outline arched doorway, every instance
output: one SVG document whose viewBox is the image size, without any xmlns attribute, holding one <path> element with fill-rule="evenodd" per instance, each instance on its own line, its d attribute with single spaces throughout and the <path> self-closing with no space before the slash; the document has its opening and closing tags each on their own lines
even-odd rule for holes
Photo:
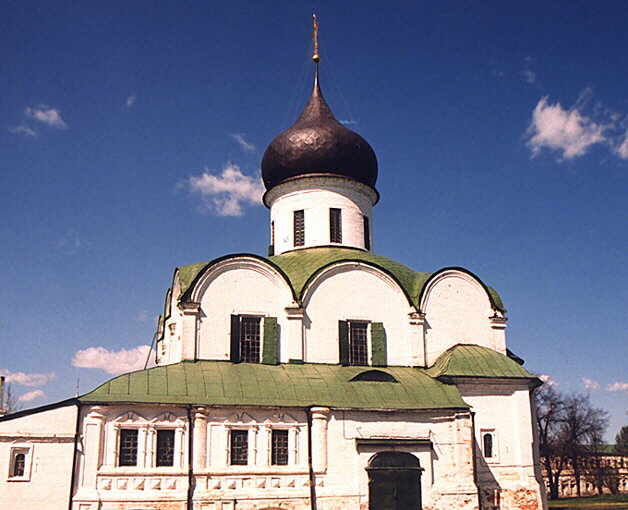
<svg viewBox="0 0 628 510">
<path fill-rule="evenodd" d="M 369 461 L 367 469 L 369 480 L 369 510 L 418 510 L 422 509 L 421 498 L 421 489 L 420 482 L 421 470 L 418 459 L 414 455 L 403 452 L 386 451 L 375 454 Z"/>
</svg>

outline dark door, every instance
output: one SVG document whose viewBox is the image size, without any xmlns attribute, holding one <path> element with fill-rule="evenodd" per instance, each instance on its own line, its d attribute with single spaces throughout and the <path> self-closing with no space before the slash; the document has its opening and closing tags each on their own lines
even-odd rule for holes
<svg viewBox="0 0 628 510">
<path fill-rule="evenodd" d="M 422 508 L 421 501 L 420 478 L 421 469 L 417 458 L 410 454 L 402 452 L 381 452 L 372 457 L 367 468 L 369 479 L 369 510 L 418 510 Z"/>
</svg>

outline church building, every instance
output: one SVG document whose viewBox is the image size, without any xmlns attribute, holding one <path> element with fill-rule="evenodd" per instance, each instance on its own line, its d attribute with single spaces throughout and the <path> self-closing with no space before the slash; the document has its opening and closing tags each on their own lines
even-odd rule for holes
<svg viewBox="0 0 628 510">
<path fill-rule="evenodd" d="M 365 139 L 337 121 L 322 94 L 316 50 L 313 90 L 302 113 L 293 126 L 278 135 L 266 149 L 261 165 L 266 191 L 262 200 L 270 212 L 268 256 L 239 253 L 175 269 L 155 338 L 156 367 L 120 375 L 82 396 L 0 418 L 0 500 L 3 508 L 93 510 L 537 510 L 547 508 L 539 470 L 532 393 L 540 382 L 506 346 L 506 311 L 498 293 L 469 270 L 455 266 L 422 273 L 374 252 L 378 169 L 377 154 Z"/>
</svg>

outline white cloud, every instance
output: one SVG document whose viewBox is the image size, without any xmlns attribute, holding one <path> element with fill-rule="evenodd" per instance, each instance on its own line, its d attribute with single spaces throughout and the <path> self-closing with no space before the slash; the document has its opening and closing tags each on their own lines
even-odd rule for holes
<svg viewBox="0 0 628 510">
<path fill-rule="evenodd" d="M 241 149 L 245 152 L 253 152 L 256 150 L 256 146 L 250 142 L 246 140 L 242 134 L 231 134 L 231 137 L 240 145 Z"/>
<path fill-rule="evenodd" d="M 35 137 L 37 136 L 37 132 L 31 128 L 23 124 L 13 127 L 9 127 L 9 131 L 14 134 L 20 134 L 26 136 Z"/>
<path fill-rule="evenodd" d="M 244 215 L 243 205 L 260 205 L 262 196 L 264 192 L 264 187 L 261 178 L 257 178 L 243 174 L 238 165 L 229 162 L 218 176 L 213 174 L 207 168 L 201 175 L 190 177 L 187 182 L 190 191 L 200 194 L 207 208 L 219 216 L 240 216 Z"/>
<path fill-rule="evenodd" d="M 67 255 L 74 255 L 80 251 L 85 245 L 78 232 L 72 229 L 68 229 L 65 234 L 56 241 L 56 246 L 58 250 Z"/>
<path fill-rule="evenodd" d="M 38 121 L 53 127 L 61 129 L 65 129 L 68 127 L 63 119 L 59 110 L 43 105 L 35 107 L 28 107 L 24 110 L 26 115 Z"/>
<path fill-rule="evenodd" d="M 344 125 L 352 125 L 357 124 L 357 121 L 353 120 L 346 119 L 348 120 L 340 120 L 339 122 Z"/>
<path fill-rule="evenodd" d="M 132 349 L 122 349 L 118 351 L 110 351 L 102 346 L 94 347 L 90 347 L 76 352 L 71 362 L 73 366 L 81 368 L 95 368 L 100 369 L 112 375 L 116 375 L 136 370 L 143 369 L 150 350 L 150 345 L 141 345 Z"/>
<path fill-rule="evenodd" d="M 558 384 L 551 376 L 543 374 L 542 374 L 538 376 L 547 386 L 557 386 Z"/>
<path fill-rule="evenodd" d="M 549 104 L 546 96 L 539 100 L 532 114 L 532 120 L 527 131 L 529 137 L 528 144 L 534 157 L 544 148 L 562 151 L 562 156 L 566 159 L 570 159 L 584 155 L 593 144 L 607 141 L 604 134 L 606 127 L 597 123 L 582 114 L 577 106 L 569 110 L 564 109 L 558 102 L 553 105 Z"/>
<path fill-rule="evenodd" d="M 623 140 L 620 144 L 619 143 L 615 149 L 616 154 L 622 159 L 628 159 L 628 132 L 623 136 Z"/>
<path fill-rule="evenodd" d="M 21 372 L 12 372 L 7 369 L 0 369 L 0 375 L 5 376 L 7 382 L 30 387 L 43 386 L 56 377 L 55 372 L 45 373 L 37 373 L 29 374 Z"/>
<path fill-rule="evenodd" d="M 137 98 L 135 95 L 130 95 L 132 96 L 128 96 L 125 103 L 126 107 L 129 108 L 133 107 L 136 102 Z"/>
<path fill-rule="evenodd" d="M 610 392 L 615 392 L 628 391 L 628 383 L 626 382 L 618 381 L 613 383 L 612 383 L 607 386 L 606 390 Z"/>
<path fill-rule="evenodd" d="M 148 319 L 149 318 L 149 314 L 147 310 L 140 310 L 136 315 L 136 319 L 140 322 L 146 322 Z"/>
<path fill-rule="evenodd" d="M 597 381 L 584 377 L 581 379 L 584 386 L 587 390 L 597 390 L 600 388 L 600 384 Z"/>
<path fill-rule="evenodd" d="M 28 392 L 20 396 L 18 400 L 21 402 L 29 402 L 36 399 L 41 398 L 45 396 L 45 393 L 41 390 L 34 390 L 29 392 Z"/>
</svg>

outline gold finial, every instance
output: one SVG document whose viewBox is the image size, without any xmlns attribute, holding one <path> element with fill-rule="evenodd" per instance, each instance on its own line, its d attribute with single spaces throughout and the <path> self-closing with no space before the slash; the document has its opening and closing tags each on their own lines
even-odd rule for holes
<svg viewBox="0 0 628 510">
<path fill-rule="evenodd" d="M 317 64 L 320 60 L 320 56 L 318 52 L 318 21 L 315 13 L 312 15 L 313 27 L 313 32 L 312 36 L 313 42 L 313 53 L 312 60 Z"/>
</svg>

